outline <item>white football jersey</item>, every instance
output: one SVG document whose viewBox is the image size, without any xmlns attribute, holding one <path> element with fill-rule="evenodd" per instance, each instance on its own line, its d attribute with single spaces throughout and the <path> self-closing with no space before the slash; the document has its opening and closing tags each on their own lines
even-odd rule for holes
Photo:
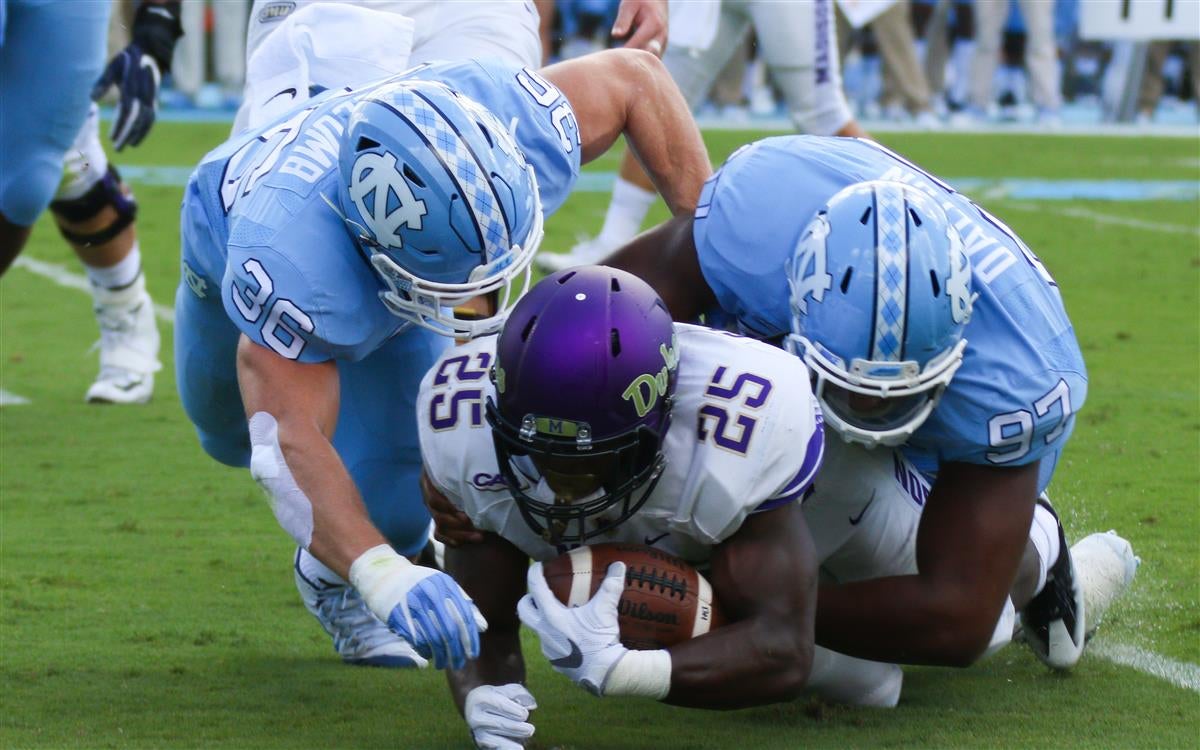
<svg viewBox="0 0 1200 750">
<path fill-rule="evenodd" d="M 709 560 L 712 547 L 732 535 L 750 513 L 801 499 L 814 480 L 824 451 L 822 422 L 804 362 L 782 350 L 747 338 L 698 326 L 675 324 L 680 356 L 670 424 L 664 442 L 665 470 L 646 501 L 633 517 L 590 543 L 619 542 L 651 545 L 699 565 Z M 418 399 L 419 438 L 425 469 L 432 480 L 480 529 L 497 533 L 538 561 L 552 558 L 564 552 L 528 528 L 500 474 L 491 431 L 484 416 L 484 403 L 495 391 L 486 373 L 495 362 L 496 336 L 488 336 L 448 350 L 423 378 Z M 535 474 L 527 493 L 550 502 L 554 496 Z"/>
</svg>

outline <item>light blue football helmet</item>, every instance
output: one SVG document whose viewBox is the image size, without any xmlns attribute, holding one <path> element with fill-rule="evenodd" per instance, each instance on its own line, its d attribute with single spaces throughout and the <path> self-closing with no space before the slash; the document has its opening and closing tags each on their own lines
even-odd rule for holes
<svg viewBox="0 0 1200 750">
<path fill-rule="evenodd" d="M 387 288 L 379 296 L 392 313 L 443 335 L 470 338 L 498 330 L 511 306 L 529 285 L 531 262 L 544 234 L 542 210 L 535 175 L 512 136 L 495 115 L 476 102 L 436 81 L 405 80 L 381 86 L 353 107 L 340 147 L 338 201 L 341 213 Z M 460 316 L 452 310 L 470 298 L 498 291 L 496 313 L 487 317 Z"/>
<path fill-rule="evenodd" d="M 801 236 L 787 270 L 791 289 L 792 331 L 785 342 L 788 350 L 804 359 L 814 376 L 814 391 L 824 411 L 825 421 L 846 441 L 869 446 L 903 444 L 929 416 L 961 363 L 967 343 L 963 335 L 973 303 L 971 268 L 959 234 L 935 200 L 917 189 L 898 182 L 872 181 L 851 185 L 838 192 L 817 213 Z"/>
</svg>

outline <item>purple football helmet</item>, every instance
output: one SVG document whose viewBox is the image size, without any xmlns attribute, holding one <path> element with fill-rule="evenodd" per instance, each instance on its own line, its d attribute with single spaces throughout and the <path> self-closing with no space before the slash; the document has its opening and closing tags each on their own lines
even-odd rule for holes
<svg viewBox="0 0 1200 750">
<path fill-rule="evenodd" d="M 493 433 L 499 467 L 525 520 L 535 532 L 557 545 L 581 544 L 630 518 L 649 496 L 664 467 L 662 444 L 669 423 L 678 359 L 673 323 L 663 302 L 649 285 L 629 273 L 599 265 L 566 269 L 543 279 L 515 305 L 498 338 L 496 364 L 492 372 L 497 397 L 488 399 L 486 411 Z M 523 490 L 517 474 L 528 474 L 528 463 L 555 489 L 556 501 L 542 502 Z M 554 477 L 587 477 L 592 483 L 576 497 L 564 496 L 550 479 Z"/>
</svg>

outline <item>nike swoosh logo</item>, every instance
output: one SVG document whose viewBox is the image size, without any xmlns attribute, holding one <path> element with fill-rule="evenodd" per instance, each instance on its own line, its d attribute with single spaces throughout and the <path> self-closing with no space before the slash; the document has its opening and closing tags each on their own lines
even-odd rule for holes
<svg viewBox="0 0 1200 750">
<path fill-rule="evenodd" d="M 859 524 L 867 510 L 873 502 L 875 496 L 872 496 L 866 505 L 864 505 L 858 515 L 849 517 L 849 523 L 853 526 Z"/>
<path fill-rule="evenodd" d="M 280 91 L 268 98 L 264 104 L 269 103 L 280 96 L 287 94 L 290 100 L 296 98 L 297 90 L 294 88 L 288 88 Z"/>
<path fill-rule="evenodd" d="M 644 536 L 644 541 L 645 545 L 650 546 L 654 545 L 658 541 L 668 536 L 670 532 L 666 532 L 655 537 Z"/>
<path fill-rule="evenodd" d="M 571 648 L 570 653 L 565 656 L 554 659 L 550 659 L 550 664 L 556 668 L 573 669 L 580 667 L 583 662 L 583 656 L 577 644 L 573 641 L 569 641 Z"/>
</svg>

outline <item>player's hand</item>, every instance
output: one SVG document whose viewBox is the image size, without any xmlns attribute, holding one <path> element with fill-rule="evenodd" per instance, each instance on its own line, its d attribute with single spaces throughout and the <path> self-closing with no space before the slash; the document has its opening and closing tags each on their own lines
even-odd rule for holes
<svg viewBox="0 0 1200 750">
<path fill-rule="evenodd" d="M 481 685 L 471 690 L 465 700 L 464 715 L 477 748 L 484 750 L 520 750 L 534 733 L 535 728 L 528 720 L 531 711 L 537 708 L 536 700 L 522 684 L 511 683 L 502 686 L 490 685 Z"/>
<path fill-rule="evenodd" d="M 450 576 L 431 568 L 415 565 L 407 565 L 397 573 L 396 589 L 400 594 L 400 599 L 392 608 L 387 620 L 388 627 L 408 641 L 423 657 L 433 660 L 435 668 L 442 669 L 448 666 L 454 669 L 463 669 L 467 660 L 477 658 L 480 650 L 480 633 L 488 628 L 486 621 L 471 599 Z"/>
<path fill-rule="evenodd" d="M 628 651 L 619 641 L 618 603 L 624 588 L 626 565 L 620 561 L 609 566 L 606 577 L 597 592 L 587 604 L 579 607 L 568 607 L 559 602 L 545 581 L 541 563 L 530 566 L 527 578 L 529 592 L 518 602 L 518 613 L 521 621 L 538 634 L 543 653 L 555 669 L 595 695 L 603 695 L 605 686 L 613 667 Z"/>
<path fill-rule="evenodd" d="M 177 5 L 152 3 L 144 0 L 137 11 L 133 25 L 132 42 L 113 57 L 93 87 L 91 98 L 98 101 L 114 84 L 118 87 L 120 98 L 114 115 L 110 137 L 115 149 L 120 152 L 126 145 L 136 146 L 144 139 L 154 122 L 157 108 L 157 97 L 163 73 L 169 71 L 175 42 L 183 33 L 177 14 Z"/>
<path fill-rule="evenodd" d="M 617 16 L 611 31 L 613 38 L 626 39 L 625 47 L 647 50 L 660 58 L 666 48 L 668 31 L 668 13 L 666 0 L 621 0 Z"/>
<path fill-rule="evenodd" d="M 435 524 L 435 538 L 449 547 L 458 547 L 464 544 L 483 542 L 484 534 L 476 529 L 467 514 L 460 510 L 437 488 L 423 471 L 420 477 L 420 486 L 425 503 Z"/>
</svg>

